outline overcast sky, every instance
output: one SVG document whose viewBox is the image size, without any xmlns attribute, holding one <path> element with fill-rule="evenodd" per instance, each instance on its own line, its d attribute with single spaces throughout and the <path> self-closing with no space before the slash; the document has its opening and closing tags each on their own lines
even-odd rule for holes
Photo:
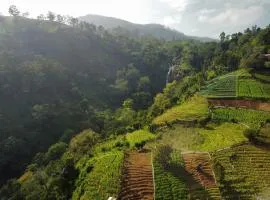
<svg viewBox="0 0 270 200">
<path fill-rule="evenodd" d="M 9 5 L 15 5 L 23 12 L 28 11 L 32 18 L 42 13 L 46 13 L 49 10 L 59 14 L 67 15 L 71 15 L 76 17 L 88 14 L 97 14 L 107 16 L 115 17 L 136 23 L 146 24 L 147 23 L 156 23 L 163 24 L 189 35 L 216 37 L 223 31 L 230 33 L 242 31 L 246 28 L 255 24 L 262 27 L 270 24 L 270 0 L 77 0 L 75 1 L 69 0 L 0 0 L 0 13 L 7 15 Z"/>
</svg>

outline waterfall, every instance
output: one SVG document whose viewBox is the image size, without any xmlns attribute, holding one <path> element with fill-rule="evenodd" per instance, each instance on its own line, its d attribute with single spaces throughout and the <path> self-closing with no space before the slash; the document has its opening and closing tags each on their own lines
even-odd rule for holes
<svg viewBox="0 0 270 200">
<path fill-rule="evenodd" d="M 171 67 L 170 65 L 167 75 L 166 80 L 166 84 L 167 84 L 171 81 L 174 71 L 175 67 L 173 64 Z"/>
</svg>

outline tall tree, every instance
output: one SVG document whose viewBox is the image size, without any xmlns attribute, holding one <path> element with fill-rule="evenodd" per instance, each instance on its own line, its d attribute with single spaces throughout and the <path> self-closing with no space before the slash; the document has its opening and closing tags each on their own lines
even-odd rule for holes
<svg viewBox="0 0 270 200">
<path fill-rule="evenodd" d="M 20 12 L 15 5 L 12 5 L 10 6 L 8 11 L 10 15 L 15 16 L 19 16 Z"/>
<path fill-rule="evenodd" d="M 49 11 L 47 15 L 47 19 L 50 21 L 54 21 L 55 19 L 55 14 L 53 12 Z"/>
</svg>

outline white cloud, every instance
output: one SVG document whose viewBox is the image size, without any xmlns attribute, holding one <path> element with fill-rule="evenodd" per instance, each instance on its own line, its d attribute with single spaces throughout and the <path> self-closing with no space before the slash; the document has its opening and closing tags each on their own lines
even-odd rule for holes
<svg viewBox="0 0 270 200">
<path fill-rule="evenodd" d="M 263 7 L 259 6 L 251 6 L 247 8 L 228 8 L 224 11 L 218 14 L 219 15 L 212 16 L 211 13 L 200 13 L 202 14 L 198 16 L 198 21 L 203 22 L 201 23 L 206 23 L 214 25 L 230 24 L 233 25 L 249 25 L 253 23 L 263 15 L 264 11 Z"/>
<path fill-rule="evenodd" d="M 190 0 L 160 0 L 160 1 L 168 4 L 171 8 L 175 9 L 180 12 L 184 11 L 186 8 L 191 2 Z"/>
</svg>

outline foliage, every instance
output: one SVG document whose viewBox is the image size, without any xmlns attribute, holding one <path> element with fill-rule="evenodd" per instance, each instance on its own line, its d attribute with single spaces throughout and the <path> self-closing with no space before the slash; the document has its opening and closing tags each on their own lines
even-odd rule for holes
<svg viewBox="0 0 270 200">
<path fill-rule="evenodd" d="M 158 149 L 153 162 L 154 167 L 155 187 L 156 185 L 155 198 L 158 199 L 164 199 L 168 200 L 175 199 L 175 200 L 182 199 L 188 199 L 187 193 L 188 194 L 187 188 L 185 184 L 185 180 L 183 180 L 182 173 L 184 170 L 180 152 L 176 152 L 172 150 L 169 146 L 162 146 L 158 148 Z"/>
<path fill-rule="evenodd" d="M 136 143 L 146 142 L 147 141 L 151 140 L 155 138 L 155 135 L 145 130 L 137 130 L 139 131 L 135 131 L 131 133 L 128 133 L 126 136 L 126 138 L 130 145 L 130 147 L 134 147 Z"/>
<path fill-rule="evenodd" d="M 214 109 L 213 112 L 213 119 L 219 121 L 237 121 L 242 123 L 254 129 L 259 129 L 261 126 L 263 124 L 268 120 L 270 119 L 270 113 L 268 112 L 252 110 L 237 108 L 220 108 L 218 109 Z"/>
<path fill-rule="evenodd" d="M 84 155 L 90 152 L 92 147 L 97 143 L 99 139 L 99 135 L 96 133 L 90 130 L 84 130 L 83 132 L 77 135 L 73 138 L 72 139 L 69 146 L 69 151 L 73 154 L 74 154 L 76 159 L 80 158 L 79 157 Z"/>
<path fill-rule="evenodd" d="M 124 157 L 124 153 L 120 151 L 116 151 L 114 152 L 110 152 L 90 159 L 79 161 L 77 167 L 80 172 L 79 176 L 76 182 L 76 188 L 73 194 L 72 199 L 76 200 L 79 199 L 107 199 L 112 196 L 116 197 L 120 189 L 120 182 L 121 168 L 123 161 Z"/>
<path fill-rule="evenodd" d="M 253 199 L 257 197 L 262 192 L 268 191 L 269 186 L 270 182 L 269 165 L 269 160 L 270 156 L 269 151 L 258 148 L 252 145 L 240 145 L 222 151 L 218 151 L 213 154 L 213 159 L 215 172 L 218 183 L 219 183 L 222 196 L 225 199 Z"/>
<path fill-rule="evenodd" d="M 169 123 L 179 120 L 187 121 L 190 120 L 199 120 L 207 117 L 208 111 L 208 105 L 207 101 L 204 97 L 198 96 L 196 95 L 189 100 L 182 104 L 174 107 L 168 110 L 163 114 L 154 119 L 153 122 L 155 124 L 164 124 L 168 122 Z"/>
<path fill-rule="evenodd" d="M 214 126 L 209 125 L 204 129 L 198 129 L 199 133 L 203 138 L 203 143 L 195 147 L 194 148 L 201 151 L 212 151 L 220 149 L 231 146 L 231 145 L 239 143 L 247 140 L 244 135 L 244 131 L 248 128 L 247 127 L 241 124 L 225 123 L 218 125 L 212 125 Z"/>
</svg>

